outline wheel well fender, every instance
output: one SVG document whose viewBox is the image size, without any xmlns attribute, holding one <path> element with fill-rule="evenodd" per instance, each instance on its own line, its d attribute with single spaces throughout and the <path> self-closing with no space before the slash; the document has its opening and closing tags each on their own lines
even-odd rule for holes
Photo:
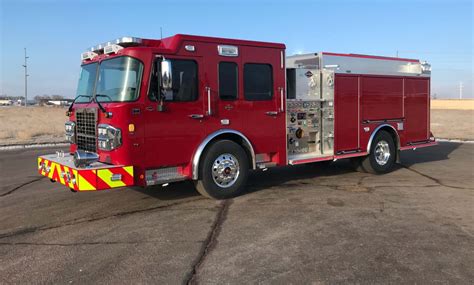
<svg viewBox="0 0 474 285">
<path fill-rule="evenodd" d="M 251 143 L 246 136 L 236 130 L 228 129 L 221 129 L 211 134 L 204 139 L 195 151 L 192 162 L 192 179 L 196 180 L 199 179 L 199 166 L 201 159 L 202 155 L 208 147 L 209 145 L 218 140 L 225 139 L 233 141 L 243 147 L 251 164 L 251 168 L 254 169 L 256 168 L 256 162 L 254 149 Z"/>
<path fill-rule="evenodd" d="M 397 131 L 392 125 L 388 124 L 382 124 L 377 127 L 372 133 L 369 139 L 367 147 L 367 153 L 370 154 L 371 147 L 374 139 L 375 139 L 375 137 L 379 131 L 384 130 L 388 132 L 392 137 L 393 140 L 395 144 L 397 154 L 400 147 L 400 139 Z M 398 158 L 398 153 L 397 156 Z"/>
</svg>

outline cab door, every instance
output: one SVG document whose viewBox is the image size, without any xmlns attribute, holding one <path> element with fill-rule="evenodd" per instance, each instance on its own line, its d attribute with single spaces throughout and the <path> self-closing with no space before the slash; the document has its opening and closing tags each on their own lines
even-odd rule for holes
<svg viewBox="0 0 474 285">
<path fill-rule="evenodd" d="M 283 50 L 272 48 L 242 46 L 242 82 L 241 89 L 243 93 L 241 101 L 236 110 L 243 119 L 244 117 L 245 134 L 252 143 L 254 147 L 255 153 L 270 157 L 271 161 L 281 164 L 286 164 L 286 144 L 284 88 L 285 88 L 285 71 L 283 63 Z"/>
<path fill-rule="evenodd" d="M 206 123 L 208 128 L 208 132 L 211 133 L 223 129 L 229 129 L 238 131 L 244 133 L 244 117 L 241 112 L 242 97 L 243 93 L 240 86 L 241 78 L 241 72 L 240 57 L 209 57 L 205 62 L 208 80 L 206 83 L 210 98 L 211 114 L 206 117 Z"/>
<path fill-rule="evenodd" d="M 172 90 L 165 91 L 164 110 L 158 111 L 158 103 L 153 99 L 159 91 L 158 80 L 159 64 L 161 59 L 156 59 L 152 73 L 150 84 L 149 97 L 146 101 L 145 112 L 146 123 L 145 138 L 144 140 L 146 153 L 145 158 L 147 169 L 154 168 L 177 166 L 185 167 L 192 159 L 193 153 L 204 137 L 206 129 L 202 119 L 205 115 L 203 105 L 203 97 L 204 87 L 200 84 L 199 75 L 201 59 L 195 57 L 191 58 L 166 56 L 172 63 Z"/>
</svg>

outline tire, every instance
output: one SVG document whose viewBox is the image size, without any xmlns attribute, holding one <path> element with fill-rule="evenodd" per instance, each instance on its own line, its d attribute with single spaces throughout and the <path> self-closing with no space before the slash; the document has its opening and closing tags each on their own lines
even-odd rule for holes
<svg viewBox="0 0 474 285">
<path fill-rule="evenodd" d="M 391 135 L 387 132 L 382 130 L 378 132 L 372 142 L 370 150 L 370 154 L 362 159 L 360 163 L 360 168 L 366 172 L 377 174 L 381 174 L 386 173 L 391 171 L 395 162 L 396 157 L 396 153 L 395 144 Z"/>
<path fill-rule="evenodd" d="M 206 150 L 200 162 L 199 176 L 199 180 L 195 182 L 196 189 L 200 194 L 209 198 L 218 199 L 227 199 L 239 195 L 242 191 L 247 180 L 249 167 L 249 161 L 246 152 L 235 142 L 228 140 L 222 140 L 214 143 Z"/>
</svg>

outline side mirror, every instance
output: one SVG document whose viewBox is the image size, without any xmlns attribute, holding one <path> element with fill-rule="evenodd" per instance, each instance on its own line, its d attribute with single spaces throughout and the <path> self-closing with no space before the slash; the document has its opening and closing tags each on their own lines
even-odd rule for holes
<svg viewBox="0 0 474 285">
<path fill-rule="evenodd" d="M 172 88 L 172 65 L 170 60 L 165 60 L 161 61 L 161 87 L 165 90 L 171 90 Z"/>
</svg>

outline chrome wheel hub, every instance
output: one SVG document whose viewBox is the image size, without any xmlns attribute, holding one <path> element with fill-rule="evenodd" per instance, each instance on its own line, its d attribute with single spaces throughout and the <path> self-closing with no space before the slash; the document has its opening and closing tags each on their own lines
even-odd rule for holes
<svg viewBox="0 0 474 285">
<path fill-rule="evenodd" d="M 390 149 L 389 145 L 386 141 L 382 140 L 378 142 L 375 148 L 375 159 L 378 164 L 382 166 L 386 164 L 389 161 L 390 157 Z"/>
<path fill-rule="evenodd" d="M 233 155 L 229 154 L 222 154 L 216 158 L 212 166 L 212 176 L 214 181 L 219 187 L 226 188 L 231 187 L 237 180 L 239 176 L 240 172 L 239 163 L 237 159 Z"/>
</svg>

